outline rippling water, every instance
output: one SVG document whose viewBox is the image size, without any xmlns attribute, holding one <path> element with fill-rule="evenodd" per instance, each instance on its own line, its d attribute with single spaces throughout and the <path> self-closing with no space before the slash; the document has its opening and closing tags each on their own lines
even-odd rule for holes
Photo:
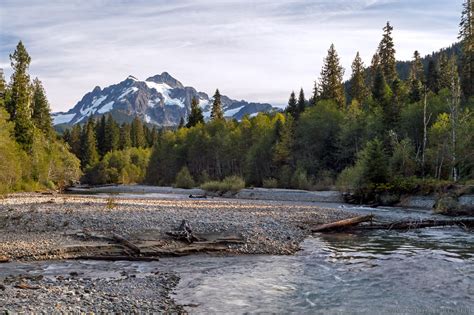
<svg viewBox="0 0 474 315">
<path fill-rule="evenodd" d="M 345 313 L 376 314 L 394 313 L 401 314 L 450 312 L 455 314 L 462 313 L 474 313 L 474 236 L 459 229 L 428 229 L 404 233 L 382 232 L 361 235 L 353 234 L 332 234 L 308 239 L 304 244 L 304 250 L 295 256 L 260 256 L 223 258 L 191 257 L 175 266 L 184 279 L 179 286 L 178 297 L 181 302 L 201 305 L 189 311 L 196 313 L 267 313 L 332 314 Z"/>
</svg>

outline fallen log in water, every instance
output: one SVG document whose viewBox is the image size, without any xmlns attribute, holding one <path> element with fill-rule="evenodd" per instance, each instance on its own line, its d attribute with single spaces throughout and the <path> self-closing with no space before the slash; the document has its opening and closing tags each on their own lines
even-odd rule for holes
<svg viewBox="0 0 474 315">
<path fill-rule="evenodd" d="M 310 231 L 314 232 L 322 232 L 339 229 L 345 229 L 353 227 L 361 223 L 371 221 L 374 217 L 374 215 L 366 215 L 364 216 L 360 216 L 352 218 L 334 222 L 332 223 L 324 224 L 317 226 Z"/>
<path fill-rule="evenodd" d="M 457 225 L 463 227 L 474 227 L 474 218 L 468 218 L 464 219 L 444 220 L 427 219 L 429 220 L 421 220 L 401 221 L 389 223 L 381 223 L 363 226 L 359 226 L 358 229 L 375 230 L 379 229 L 394 230 L 408 230 L 413 229 L 434 227 L 449 226 Z"/>
</svg>

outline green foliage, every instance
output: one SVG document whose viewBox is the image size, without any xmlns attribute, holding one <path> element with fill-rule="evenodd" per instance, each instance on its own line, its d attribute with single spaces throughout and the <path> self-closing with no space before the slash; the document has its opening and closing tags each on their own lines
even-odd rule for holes
<svg viewBox="0 0 474 315">
<path fill-rule="evenodd" d="M 332 100 L 337 104 L 338 108 L 343 109 L 345 106 L 345 98 L 344 87 L 342 82 L 344 73 L 344 69 L 340 64 L 340 60 L 333 44 L 332 43 L 324 60 L 324 64 L 321 71 L 320 80 L 320 93 L 319 98 L 322 100 Z"/>
<path fill-rule="evenodd" d="M 201 188 L 207 191 L 213 192 L 224 193 L 229 192 L 236 193 L 245 187 L 245 181 L 241 177 L 237 176 L 230 176 L 225 178 L 221 181 L 210 181 L 205 183 L 201 185 Z"/>
<path fill-rule="evenodd" d="M 23 175 L 27 175 L 23 173 L 27 157 L 26 153 L 21 150 L 20 147 L 11 136 L 13 132 L 13 123 L 8 122 L 8 114 L 5 110 L 0 108 L 0 195 L 11 191 L 19 185 L 22 180 Z"/>
<path fill-rule="evenodd" d="M 132 148 L 128 149 L 108 152 L 101 161 L 91 166 L 87 167 L 83 180 L 91 184 L 107 184 L 111 183 L 126 184 L 140 183 L 144 181 L 145 176 L 151 153 L 150 149 Z"/>
<path fill-rule="evenodd" d="M 350 85 L 351 87 L 349 93 L 352 101 L 356 101 L 360 104 L 365 101 L 368 95 L 366 84 L 365 71 L 364 64 L 360 56 L 359 52 L 357 52 L 356 56 L 352 64 L 352 75 L 350 81 Z"/>
<path fill-rule="evenodd" d="M 37 77 L 33 82 L 33 84 L 32 117 L 33 122 L 38 129 L 42 131 L 45 135 L 49 136 L 53 134 L 52 126 L 52 122 L 49 104 L 43 87 L 41 82 Z"/>
<path fill-rule="evenodd" d="M 263 180 L 263 182 L 262 186 L 265 188 L 276 188 L 280 185 L 278 185 L 278 180 L 275 178 L 267 178 Z"/>
<path fill-rule="evenodd" d="M 295 172 L 291 179 L 291 184 L 292 188 L 304 190 L 309 190 L 312 188 L 313 182 L 308 177 L 306 170 L 302 168 L 298 168 Z"/>
<path fill-rule="evenodd" d="M 211 115 L 210 113 L 211 120 L 223 120 L 224 118 L 224 114 L 222 108 L 221 95 L 218 89 L 217 89 L 213 97 L 213 102 L 211 110 Z"/>
<path fill-rule="evenodd" d="M 191 111 L 188 118 L 188 121 L 185 127 L 190 128 L 195 126 L 199 123 L 204 123 L 204 119 L 203 115 L 202 110 L 199 105 L 199 101 L 197 98 L 193 97 L 191 104 Z"/>
<path fill-rule="evenodd" d="M 383 37 L 380 43 L 378 48 L 378 52 L 380 63 L 380 67 L 387 83 L 391 86 L 392 84 L 398 77 L 396 69 L 396 61 L 394 43 L 392 35 L 393 28 L 388 21 L 386 25 L 383 29 Z"/>
<path fill-rule="evenodd" d="M 355 165 L 344 170 L 340 175 L 338 181 L 338 186 L 342 188 L 347 188 L 359 191 L 370 190 L 376 188 L 381 185 L 389 182 L 388 159 L 384 151 L 382 142 L 378 139 L 373 140 L 368 142 L 364 149 L 359 154 Z"/>
<path fill-rule="evenodd" d="M 176 187 L 181 188 L 189 189 L 195 187 L 195 182 L 189 171 L 189 170 L 185 165 L 179 172 L 176 177 L 175 184 Z"/>
<path fill-rule="evenodd" d="M 10 119 L 14 122 L 14 134 L 17 142 L 26 150 L 30 150 L 33 143 L 34 127 L 31 118 L 31 99 L 30 78 L 28 73 L 28 69 L 31 59 L 22 42 L 20 41 L 17 46 L 15 52 L 10 56 L 11 64 L 14 72 L 12 76 L 12 80 L 10 90 L 10 96 L 8 100 L 6 108 L 10 115 Z"/>
</svg>

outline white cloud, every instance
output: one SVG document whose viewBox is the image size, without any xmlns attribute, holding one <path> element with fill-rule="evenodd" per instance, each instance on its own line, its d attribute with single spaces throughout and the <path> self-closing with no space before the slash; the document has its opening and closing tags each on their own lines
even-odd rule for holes
<svg viewBox="0 0 474 315">
<path fill-rule="evenodd" d="M 312 0 L 272 1 L 268 0 L 226 1 L 197 0 L 159 1 L 144 0 L 134 1 L 90 0 L 50 1 L 3 0 L 0 10 L 0 65 L 8 64 L 8 56 L 19 39 L 23 40 L 33 59 L 31 74 L 40 77 L 44 83 L 54 110 L 64 110 L 73 106 L 82 96 L 96 85 L 105 86 L 126 78 L 130 74 L 144 78 L 167 70 L 185 84 L 210 93 L 217 87 L 233 98 L 276 103 L 286 103 L 290 90 L 304 87 L 309 94 L 329 45 L 334 42 L 344 65 L 348 69 L 357 49 L 368 64 L 378 44 L 385 21 L 390 20 L 395 26 L 394 36 L 399 59 L 409 59 L 416 48 L 424 55 L 456 41 L 458 19 L 462 0 L 381 1 L 373 0 Z"/>
</svg>

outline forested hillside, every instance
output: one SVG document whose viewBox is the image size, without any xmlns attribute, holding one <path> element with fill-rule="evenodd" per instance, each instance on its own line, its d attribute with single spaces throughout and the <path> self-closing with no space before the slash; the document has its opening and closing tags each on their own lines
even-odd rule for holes
<svg viewBox="0 0 474 315">
<path fill-rule="evenodd" d="M 423 59 L 416 50 L 410 63 L 396 63 L 396 44 L 393 40 L 393 26 L 386 22 L 378 48 L 370 62 L 364 62 L 356 51 L 348 84 L 343 83 L 344 71 L 334 45 L 330 45 L 322 70 L 310 95 L 292 92 L 284 113 L 260 114 L 255 117 L 244 116 L 240 121 L 225 119 L 219 90 L 214 94 L 210 122 L 205 122 L 198 99 L 193 99 L 189 116 L 176 129 L 151 129 L 137 118 L 130 124 L 119 124 L 110 116 L 93 119 L 66 131 L 63 136 L 72 153 L 80 159 L 82 182 L 94 184 L 115 183 L 142 183 L 188 187 L 233 176 L 233 180 L 243 179 L 248 186 L 257 186 L 310 189 L 327 188 L 334 185 L 357 192 L 364 198 L 382 191 L 412 192 L 418 188 L 448 182 L 472 183 L 474 176 L 474 125 L 473 104 L 474 60 L 471 5 L 468 0 L 464 6 L 460 31 L 460 43 Z M 25 183 L 46 186 L 61 186 L 77 179 L 79 162 L 53 134 L 46 95 L 39 80 L 30 81 L 27 71 L 30 59 L 21 41 L 11 59 L 14 73 L 8 86 L 2 80 L 1 91 L 0 132 L 1 184 L 9 189 L 22 189 Z"/>
</svg>

